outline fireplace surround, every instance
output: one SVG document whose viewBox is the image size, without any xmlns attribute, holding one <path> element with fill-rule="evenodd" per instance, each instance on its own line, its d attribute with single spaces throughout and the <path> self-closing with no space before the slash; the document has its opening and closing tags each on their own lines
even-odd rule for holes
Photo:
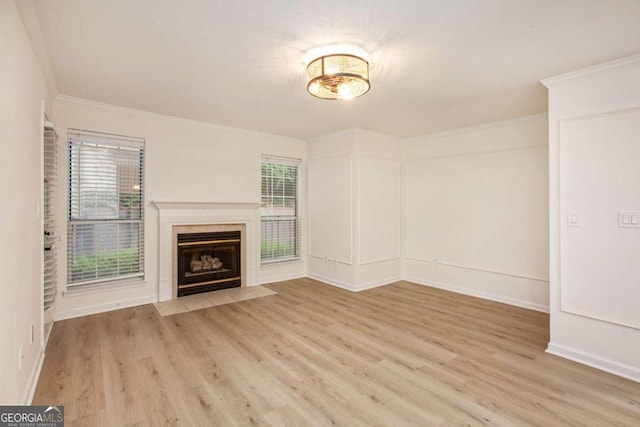
<svg viewBox="0 0 640 427">
<path fill-rule="evenodd" d="M 167 301 L 178 297 L 178 235 L 186 233 L 199 233 L 239 231 L 241 235 L 240 264 L 241 286 L 251 286 L 255 284 L 255 276 L 259 263 L 259 234 L 260 220 L 258 203 L 206 203 L 152 202 L 158 210 L 158 246 L 159 250 L 158 265 L 158 302 Z"/>
</svg>

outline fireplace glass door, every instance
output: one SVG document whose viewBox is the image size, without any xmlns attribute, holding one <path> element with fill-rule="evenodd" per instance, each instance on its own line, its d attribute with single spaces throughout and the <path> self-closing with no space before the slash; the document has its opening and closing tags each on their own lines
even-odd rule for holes
<svg viewBox="0 0 640 427">
<path fill-rule="evenodd" d="M 232 231 L 230 232 L 186 233 L 177 235 L 178 247 L 178 297 L 198 293 L 241 286 L 241 246 L 241 231 Z"/>
</svg>

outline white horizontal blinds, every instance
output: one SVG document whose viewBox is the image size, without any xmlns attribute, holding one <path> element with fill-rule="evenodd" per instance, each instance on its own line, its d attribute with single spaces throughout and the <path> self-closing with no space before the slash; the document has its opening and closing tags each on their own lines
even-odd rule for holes
<svg viewBox="0 0 640 427">
<path fill-rule="evenodd" d="M 68 279 L 69 285 L 80 285 L 144 275 L 144 222 L 144 140 L 140 139 L 77 131 L 68 131 L 69 153 L 69 174 Z"/>
<path fill-rule="evenodd" d="M 44 280 L 43 284 L 44 290 L 44 308 L 45 310 L 52 306 L 54 302 L 56 294 L 56 251 L 57 231 L 55 213 L 55 206 L 57 182 L 57 136 L 51 123 L 47 122 L 44 129 L 43 149 L 44 171 L 44 199 L 43 208 L 44 230 Z"/>
<path fill-rule="evenodd" d="M 288 260 L 299 258 L 299 176 L 300 160 L 269 156 L 263 156 L 261 172 L 261 259 L 263 263 Z"/>
</svg>

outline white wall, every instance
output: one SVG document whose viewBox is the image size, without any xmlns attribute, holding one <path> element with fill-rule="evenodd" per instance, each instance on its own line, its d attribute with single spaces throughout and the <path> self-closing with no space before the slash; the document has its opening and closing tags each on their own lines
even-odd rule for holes
<svg viewBox="0 0 640 427">
<path fill-rule="evenodd" d="M 358 128 L 319 137 L 309 141 L 309 261 L 308 276 L 354 291 L 395 281 L 401 277 L 400 245 L 399 178 L 399 141 L 391 137 L 359 129 Z"/>
<path fill-rule="evenodd" d="M 55 101 L 55 121 L 61 141 L 59 154 L 61 179 L 60 183 L 59 218 L 67 217 L 67 182 L 64 178 L 68 172 L 66 144 L 66 131 L 70 128 L 145 138 L 145 185 L 146 189 L 145 222 L 145 281 L 135 286 L 80 293 L 60 293 L 56 307 L 58 319 L 149 302 L 157 301 L 158 271 L 158 214 L 151 201 L 184 202 L 260 203 L 260 186 L 261 154 L 268 154 L 302 159 L 301 206 L 301 230 L 306 230 L 306 144 L 299 140 L 136 111 L 65 97 L 57 97 Z M 301 261 L 258 267 L 256 284 L 304 276 L 306 272 L 305 254 L 303 249 Z M 66 260 L 61 258 L 59 267 L 61 291 L 66 287 Z M 66 230 L 62 230 L 63 254 L 66 249 Z M 301 247 L 306 249 L 306 235 L 303 231 L 301 238 Z"/>
<path fill-rule="evenodd" d="M 1 1 L 0 6 L 0 107 L 0 127 L 2 131 L 2 139 L 0 143 L 0 192 L 2 199 L 0 210 L 0 362 L 0 404 L 24 404 L 28 402 L 43 353 L 42 342 L 42 284 L 41 280 L 42 234 L 42 222 L 38 210 L 41 194 L 42 100 L 46 101 L 46 109 L 50 111 L 50 99 L 44 78 L 32 48 L 17 7 L 13 1 Z M 18 351 L 21 346 L 24 356 L 19 367 Z M 30 325 L 34 326 L 34 343 L 30 339 Z"/>
<path fill-rule="evenodd" d="M 548 139 L 546 114 L 407 139 L 402 144 L 403 175 L 404 253 L 403 276 L 407 280 L 543 311 L 548 310 Z"/>
<path fill-rule="evenodd" d="M 640 98 L 640 54 L 633 57 L 553 78 L 543 81 L 549 87 L 550 191 L 550 277 L 551 281 L 550 342 L 547 351 L 640 381 L 640 261 L 640 228 L 623 228 L 618 226 L 618 212 L 623 211 L 640 212 Z"/>
</svg>

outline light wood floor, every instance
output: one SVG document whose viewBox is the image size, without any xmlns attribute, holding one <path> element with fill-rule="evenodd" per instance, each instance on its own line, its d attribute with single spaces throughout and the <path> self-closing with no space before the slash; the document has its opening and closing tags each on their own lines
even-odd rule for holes
<svg viewBox="0 0 640 427">
<path fill-rule="evenodd" d="M 278 294 L 161 318 L 152 304 L 55 323 L 33 404 L 65 404 L 66 425 L 166 425 L 207 426 L 260 425 L 425 426 L 494 425 L 587 426 L 640 425 L 640 384 L 544 353 L 548 337 L 548 315 L 404 282 L 353 294 L 306 278 L 269 285 Z"/>
</svg>

